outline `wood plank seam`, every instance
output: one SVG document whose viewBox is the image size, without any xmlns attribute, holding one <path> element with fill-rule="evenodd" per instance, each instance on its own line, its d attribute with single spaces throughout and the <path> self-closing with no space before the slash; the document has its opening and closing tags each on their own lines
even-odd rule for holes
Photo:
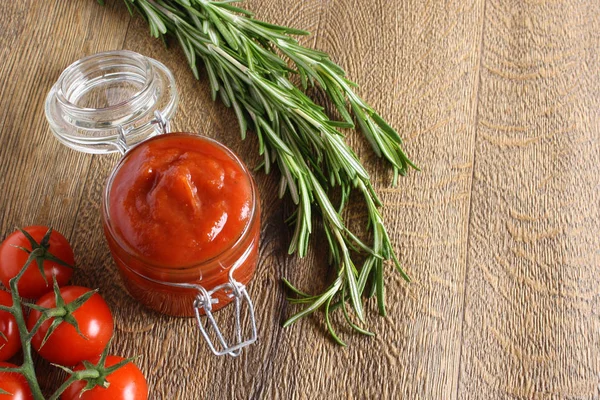
<svg viewBox="0 0 600 400">
<path fill-rule="evenodd" d="M 471 236 L 470 228 L 472 215 L 473 183 L 475 178 L 476 154 L 476 143 L 478 130 L 480 95 L 482 83 L 482 78 L 481 73 L 483 61 L 484 43 L 484 35 L 486 23 L 486 12 L 487 0 L 483 0 L 483 6 L 479 50 L 476 74 L 477 74 L 475 91 L 474 108 L 475 106 L 474 130 L 472 147 L 471 176 L 469 184 L 469 202 L 466 221 L 466 241 L 464 259 L 465 266 L 464 269 L 463 288 L 462 309 L 460 327 L 460 336 L 458 358 L 459 356 L 456 381 L 455 399 L 459 399 L 460 382 L 462 375 L 462 361 L 464 341 L 464 333 L 466 306 L 468 280 L 469 270 L 469 248 Z"/>
</svg>

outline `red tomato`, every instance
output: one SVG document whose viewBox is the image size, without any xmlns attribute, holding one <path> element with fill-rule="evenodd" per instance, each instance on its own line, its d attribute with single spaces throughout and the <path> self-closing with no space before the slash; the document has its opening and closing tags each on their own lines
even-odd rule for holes
<svg viewBox="0 0 600 400">
<path fill-rule="evenodd" d="M 86 381 L 77 381 L 68 387 L 61 397 L 61 400 L 147 400 L 148 396 L 148 389 L 146 380 L 144 376 L 137 366 L 131 362 L 129 362 L 106 377 L 109 387 L 105 388 L 98 386 L 88 391 L 80 393 L 86 384 Z M 116 356 L 108 356 L 106 360 L 105 366 L 109 367 L 118 363 L 124 359 Z M 79 364 L 75 369 L 75 371 L 84 369 L 83 365 Z M 92 362 L 97 363 L 98 359 Z"/>
<path fill-rule="evenodd" d="M 9 359 L 19 351 L 21 347 L 20 337 L 16 321 L 13 315 L 5 311 L 0 311 L 0 361 L 4 361 Z M 13 303 L 11 294 L 3 290 L 0 290 L 0 304 L 6 306 L 12 306 Z"/>
<path fill-rule="evenodd" d="M 101 354 L 113 334 L 114 324 L 110 309 L 101 296 L 96 293 L 89 298 L 82 306 L 73 311 L 72 315 L 76 320 L 83 337 L 78 333 L 73 325 L 63 321 L 52 333 L 44 345 L 40 348 L 44 338 L 54 318 L 51 318 L 43 323 L 32 339 L 32 344 L 35 350 L 47 361 L 65 366 L 72 366 L 84 360 L 89 360 Z M 67 286 L 60 288 L 61 295 L 67 305 L 84 294 L 91 290 L 87 288 L 76 286 Z M 55 293 L 49 292 L 39 299 L 36 304 L 43 307 L 52 308 L 56 306 Z M 30 330 L 40 317 L 42 313 L 32 309 L 27 320 L 27 326 Z"/>
<path fill-rule="evenodd" d="M 20 373 L 8 373 L 0 372 L 0 389 L 1 389 L 11 394 L 10 395 L 4 394 L 0 394 L 0 400 L 33 400 L 33 396 L 26 380 Z M 13 368 L 18 366 L 4 362 L 0 362 L 0 367 L 8 367 Z"/>
<path fill-rule="evenodd" d="M 27 298 L 37 298 L 47 292 L 52 290 L 53 274 L 60 286 L 67 284 L 73 273 L 73 269 L 51 260 L 46 259 L 43 263 L 47 284 L 43 279 L 36 262 L 32 262 L 19 282 L 18 289 L 20 296 Z M 7 237 L 0 246 L 0 279 L 5 287 L 9 288 L 9 281 L 18 274 L 25 264 L 29 254 L 16 246 L 32 250 L 32 244 L 21 231 L 15 231 Z M 52 231 L 48 245 L 44 246 L 51 255 L 70 265 L 74 265 L 74 256 L 70 245 L 63 235 L 56 231 Z M 31 226 L 24 228 L 39 245 L 49 228 L 42 226 Z"/>
</svg>

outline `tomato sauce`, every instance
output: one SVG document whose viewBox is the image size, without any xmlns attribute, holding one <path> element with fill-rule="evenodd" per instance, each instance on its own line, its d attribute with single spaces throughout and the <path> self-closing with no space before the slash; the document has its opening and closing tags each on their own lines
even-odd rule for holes
<svg viewBox="0 0 600 400">
<path fill-rule="evenodd" d="M 174 315 L 193 315 L 192 306 L 197 290 L 180 288 L 177 284 L 199 284 L 208 290 L 228 281 L 229 269 L 238 264 L 233 276 L 244 285 L 249 281 L 256 267 L 259 230 L 259 213 L 258 200 L 252 178 L 247 169 L 228 149 L 213 140 L 200 136 L 182 133 L 172 133 L 158 136 L 143 142 L 129 151 L 121 161 L 109 179 L 104 198 L 104 227 L 109 246 L 130 293 L 144 304 L 161 312 Z M 216 293 L 219 302 L 212 309 L 217 310 L 232 300 L 223 293 Z"/>
</svg>

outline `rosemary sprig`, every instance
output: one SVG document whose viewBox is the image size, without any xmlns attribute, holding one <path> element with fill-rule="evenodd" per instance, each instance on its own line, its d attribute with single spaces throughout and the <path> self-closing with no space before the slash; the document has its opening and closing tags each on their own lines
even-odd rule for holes
<svg viewBox="0 0 600 400">
<path fill-rule="evenodd" d="M 254 19 L 251 12 L 233 5 L 237 1 L 179 0 L 124 0 L 130 12 L 136 8 L 149 24 L 151 35 L 160 39 L 169 34 L 176 37 L 186 56 L 194 75 L 198 78 L 197 60 L 202 59 L 210 84 L 213 101 L 219 96 L 225 105 L 233 108 L 239 122 L 242 140 L 251 128 L 259 138 L 259 152 L 264 158 L 262 165 L 267 174 L 275 163 L 281 172 L 280 198 L 288 191 L 297 208 L 291 219 L 296 224 L 288 252 L 305 256 L 312 231 L 312 212 L 315 208 L 322 215 L 324 229 L 330 248 L 330 262 L 337 267 L 337 278 L 323 293 L 315 296 L 304 293 L 284 279 L 287 285 L 296 296 L 291 302 L 304 304 L 305 308 L 285 322 L 286 326 L 322 307 L 325 311 L 327 329 L 339 344 L 344 344 L 335 333 L 329 317 L 329 312 L 341 306 L 349 326 L 362 333 L 372 334 L 354 323 L 346 308 L 348 301 L 359 321 L 365 322 L 361 296 L 375 291 L 380 314 L 385 315 L 383 265 L 385 260 L 391 260 L 405 279 L 410 280 L 399 264 L 378 208 L 381 204 L 371 184 L 368 173 L 346 141 L 339 128 L 354 128 L 354 119 L 376 154 L 390 162 L 394 172 L 393 183 L 411 167 L 416 168 L 404 153 L 400 136 L 365 102 L 354 92 L 355 84 L 346 78 L 344 71 L 323 52 L 303 47 L 292 35 L 308 35 L 305 31 L 271 24 Z M 367 207 L 372 243 L 367 245 L 348 229 L 341 216 L 353 189 L 361 193 Z M 318 86 L 327 94 L 343 120 L 334 121 L 303 92 L 310 86 Z M 336 208 L 328 194 L 335 188 L 342 194 L 340 203 Z M 361 268 L 356 267 L 353 256 L 358 252 L 365 254 Z M 300 88 L 292 83 L 292 76 L 299 76 Z"/>
</svg>

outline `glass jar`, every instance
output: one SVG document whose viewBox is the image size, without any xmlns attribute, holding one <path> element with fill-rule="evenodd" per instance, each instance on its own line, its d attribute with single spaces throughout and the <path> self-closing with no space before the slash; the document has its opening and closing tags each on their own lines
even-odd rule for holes
<svg viewBox="0 0 600 400">
<path fill-rule="evenodd" d="M 229 272 L 232 271 L 234 279 L 244 285 L 251 279 L 256 266 L 258 251 L 260 216 L 259 205 L 255 185 L 249 172 L 243 163 L 228 149 L 214 140 L 196 135 L 176 133 L 160 135 L 143 142 L 127 152 L 112 172 L 105 187 L 103 199 L 103 217 L 104 229 L 110 250 L 124 280 L 126 287 L 133 296 L 145 305 L 161 313 L 178 316 L 194 316 L 193 304 L 197 295 L 197 290 L 183 288 L 178 284 L 201 284 L 206 290 L 211 290 L 229 281 Z M 179 137 L 186 137 L 195 141 L 207 141 L 214 145 L 233 160 L 240 167 L 251 188 L 250 215 L 239 236 L 217 255 L 190 265 L 161 265 L 142 255 L 131 247 L 114 226 L 114 219 L 110 207 L 111 190 L 116 176 L 126 164 L 131 155 L 146 150 L 151 142 L 170 140 Z M 233 300 L 223 291 L 217 291 L 213 297 L 219 301 L 211 306 L 215 312 Z"/>
<path fill-rule="evenodd" d="M 161 313 L 178 316 L 195 316 L 202 333 L 214 354 L 239 355 L 243 347 L 255 341 L 257 337 L 253 306 L 245 287 L 252 277 L 257 263 L 260 226 L 259 200 L 253 178 L 247 168 L 232 151 L 210 138 L 186 133 L 169 133 L 169 121 L 176 112 L 178 97 L 173 75 L 164 65 L 157 61 L 129 51 L 112 51 L 93 55 L 75 62 L 63 72 L 47 97 L 45 111 L 53 134 L 64 144 L 78 151 L 99 154 L 120 152 L 123 156 L 108 178 L 103 197 L 102 210 L 104 231 L 111 253 L 126 287 L 130 294 L 143 304 Z M 198 146 L 212 146 L 227 163 L 235 164 L 250 187 L 248 215 L 240 233 L 224 241 L 218 252 L 206 258 L 192 259 L 182 265 L 163 260 L 159 262 L 132 244 L 132 238 L 142 233 L 137 224 L 134 231 L 120 230 L 111 201 L 111 194 L 120 173 L 127 173 L 129 158 L 143 156 L 158 145 L 166 146 L 179 140 Z M 235 302 L 234 337 L 233 342 L 225 339 L 212 313 L 232 302 Z M 244 332 L 240 316 L 243 307 L 249 313 L 250 333 Z M 199 242 L 192 231 L 192 243 Z M 167 225 L 155 227 L 160 233 Z M 166 198 L 176 196 L 167 190 Z M 202 315 L 207 316 L 208 324 L 203 323 Z"/>
<path fill-rule="evenodd" d="M 46 116 L 52 132 L 59 141 L 75 150 L 96 154 L 112 153 L 119 150 L 123 155 L 127 148 L 163 131 L 167 122 L 174 116 L 178 103 L 178 96 L 173 75 L 163 64 L 155 60 L 130 51 L 111 51 L 97 54 L 81 59 L 70 65 L 60 76 L 47 97 L 45 107 Z M 162 120 L 156 119 L 159 114 Z"/>
</svg>

